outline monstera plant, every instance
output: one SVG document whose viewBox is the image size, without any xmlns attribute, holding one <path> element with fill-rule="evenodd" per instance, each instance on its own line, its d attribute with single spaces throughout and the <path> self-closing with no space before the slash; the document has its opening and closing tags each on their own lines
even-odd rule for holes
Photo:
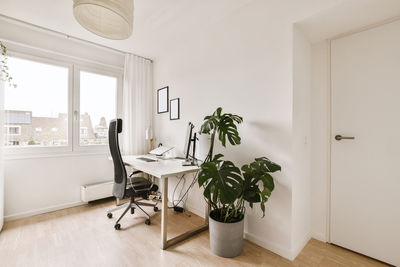
<svg viewBox="0 0 400 267">
<path fill-rule="evenodd" d="M 254 203 L 259 203 L 264 217 L 265 215 L 265 205 L 274 189 L 274 182 L 271 173 L 281 170 L 280 166 L 265 157 L 257 158 L 250 164 L 242 166 L 241 170 L 230 161 L 226 161 L 222 160 L 223 154 L 217 154 L 212 161 L 204 163 L 201 167 L 201 171 L 199 177 L 199 185 L 204 187 L 204 195 L 210 204 L 212 209 L 212 218 L 218 221 L 227 223 L 240 221 L 243 218 L 245 210 L 245 202 L 247 202 L 252 209 Z"/>
<path fill-rule="evenodd" d="M 219 256 L 228 257 L 233 257 L 239 255 L 242 250 L 245 203 L 248 203 L 252 209 L 255 203 L 259 203 L 264 217 L 265 215 L 265 204 L 269 199 L 274 188 L 274 180 L 271 173 L 282 170 L 280 166 L 270 160 L 266 157 L 259 157 L 249 164 L 243 165 L 240 170 L 233 162 L 223 159 L 224 155 L 220 154 L 213 156 L 214 145 L 216 135 L 224 148 L 228 142 L 232 145 L 239 145 L 241 142 L 237 127 L 243 120 L 240 116 L 227 113 L 228 114 L 222 114 L 222 108 L 218 108 L 213 114 L 204 118 L 204 122 L 199 133 L 208 134 L 211 136 L 210 148 L 206 159 L 202 165 L 198 179 L 199 186 L 204 188 L 204 195 L 208 203 L 211 207 L 210 216 L 210 245 L 213 252 Z"/>
</svg>

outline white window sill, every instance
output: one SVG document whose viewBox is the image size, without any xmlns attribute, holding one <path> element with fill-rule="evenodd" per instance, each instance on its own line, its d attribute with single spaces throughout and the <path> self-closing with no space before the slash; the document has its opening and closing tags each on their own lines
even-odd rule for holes
<svg viewBox="0 0 400 267">
<path fill-rule="evenodd" d="M 78 151 L 80 152 L 74 151 L 76 152 L 62 152 L 54 153 L 56 152 L 48 153 L 40 153 L 30 154 L 26 153 L 16 154 L 9 154 L 5 153 L 4 158 L 5 161 L 12 160 L 30 159 L 43 158 L 54 158 L 75 157 L 96 156 L 103 156 L 107 157 L 109 156 L 109 152 L 101 151 L 88 151 L 90 152 Z"/>
</svg>

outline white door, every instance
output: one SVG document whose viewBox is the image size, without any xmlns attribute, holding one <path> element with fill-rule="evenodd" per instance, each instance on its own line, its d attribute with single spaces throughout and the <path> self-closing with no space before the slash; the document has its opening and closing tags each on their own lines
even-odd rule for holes
<svg viewBox="0 0 400 267">
<path fill-rule="evenodd" d="M 335 40 L 331 44 L 332 111 L 331 154 L 331 242 L 338 245 L 400 267 L 400 20 L 391 23 Z M 336 135 L 355 139 L 335 140 Z"/>
</svg>

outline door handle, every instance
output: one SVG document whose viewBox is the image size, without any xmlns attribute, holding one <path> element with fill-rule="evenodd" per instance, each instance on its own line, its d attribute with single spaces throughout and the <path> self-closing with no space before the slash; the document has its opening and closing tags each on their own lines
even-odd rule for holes
<svg viewBox="0 0 400 267">
<path fill-rule="evenodd" d="M 343 139 L 353 140 L 356 138 L 354 137 L 345 137 L 347 136 L 336 135 L 335 138 L 335 140 L 339 141 Z"/>
</svg>

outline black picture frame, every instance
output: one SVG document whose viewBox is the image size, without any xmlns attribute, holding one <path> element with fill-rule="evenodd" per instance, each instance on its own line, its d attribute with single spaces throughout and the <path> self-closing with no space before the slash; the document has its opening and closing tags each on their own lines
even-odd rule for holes
<svg viewBox="0 0 400 267">
<path fill-rule="evenodd" d="M 157 112 L 158 114 L 165 113 L 169 111 L 169 87 L 167 86 L 157 90 Z M 163 99 L 159 99 L 162 97 L 164 98 Z M 166 96 L 166 98 L 163 97 L 164 96 Z M 164 107 L 165 105 L 165 109 Z"/>
<path fill-rule="evenodd" d="M 179 120 L 180 118 L 180 100 L 179 98 L 175 98 L 170 100 L 170 120 Z M 175 117 L 174 111 L 176 108 L 176 115 Z"/>
</svg>

